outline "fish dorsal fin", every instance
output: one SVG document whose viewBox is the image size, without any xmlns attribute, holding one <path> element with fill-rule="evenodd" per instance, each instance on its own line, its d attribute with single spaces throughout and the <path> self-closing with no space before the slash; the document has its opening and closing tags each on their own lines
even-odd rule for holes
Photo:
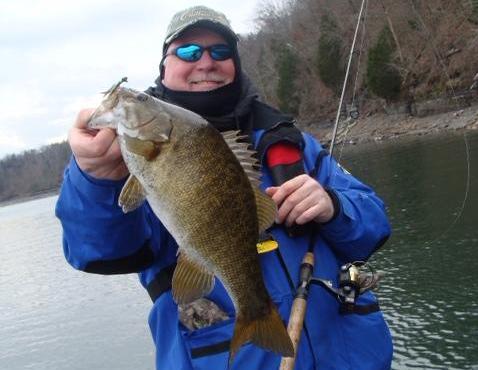
<svg viewBox="0 0 478 370">
<path fill-rule="evenodd" d="M 277 207 L 270 197 L 265 194 L 259 189 L 260 183 L 260 178 L 261 174 L 259 170 L 260 166 L 259 162 L 255 157 L 255 151 L 250 149 L 249 148 L 249 143 L 242 141 L 247 138 L 247 135 L 241 135 L 239 131 L 227 131 L 222 133 L 223 138 L 240 163 L 251 183 L 255 196 L 259 226 L 259 231 L 263 232 L 273 224 L 277 211 Z"/>
<path fill-rule="evenodd" d="M 173 274 L 172 283 L 172 291 L 173 297 L 176 303 L 179 304 L 189 303 L 210 293 L 214 287 L 214 275 L 209 270 L 193 261 L 182 251 L 179 255 L 176 267 Z"/>
<path fill-rule="evenodd" d="M 118 204 L 122 209 L 124 213 L 132 211 L 139 207 L 144 201 L 146 197 L 146 195 L 143 187 L 139 181 L 134 175 L 130 175 L 122 189 L 118 200 Z"/>
<path fill-rule="evenodd" d="M 241 140 L 247 139 L 247 135 L 240 135 L 240 131 L 227 131 L 222 133 L 224 139 L 228 146 L 234 154 L 239 161 L 250 181 L 254 188 L 260 186 L 260 177 L 261 175 L 259 170 L 260 168 L 259 162 L 254 156 L 256 151 L 249 149 L 250 144 Z"/>
</svg>

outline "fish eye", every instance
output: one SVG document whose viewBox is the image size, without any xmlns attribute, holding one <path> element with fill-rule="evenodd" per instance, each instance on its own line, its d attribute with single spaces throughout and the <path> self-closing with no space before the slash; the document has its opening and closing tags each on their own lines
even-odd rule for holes
<svg viewBox="0 0 478 370">
<path fill-rule="evenodd" d="M 148 100 L 148 95 L 144 93 L 139 93 L 136 97 L 136 99 L 142 102 L 143 102 L 147 100 Z"/>
</svg>

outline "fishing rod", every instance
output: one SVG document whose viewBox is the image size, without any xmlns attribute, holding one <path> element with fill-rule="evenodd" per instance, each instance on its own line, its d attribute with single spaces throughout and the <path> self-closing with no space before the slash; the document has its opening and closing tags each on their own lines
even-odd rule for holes
<svg viewBox="0 0 478 370">
<path fill-rule="evenodd" d="M 303 328 L 306 309 L 309 286 L 314 266 L 314 256 L 312 252 L 307 252 L 304 257 L 301 265 L 299 285 L 297 289 L 295 298 L 292 305 L 287 330 L 293 345 L 294 351 L 294 357 L 283 357 L 280 364 L 279 370 L 293 370 L 294 368 L 297 355 L 298 346 Z"/>
<path fill-rule="evenodd" d="M 305 315 L 309 290 L 311 284 L 319 285 L 340 302 L 340 313 L 361 313 L 374 312 L 379 310 L 378 303 L 362 306 L 357 309 L 356 302 L 359 296 L 368 291 L 376 288 L 384 273 L 374 271 L 372 267 L 367 262 L 361 261 L 357 261 L 342 265 L 339 272 L 339 282 L 338 287 L 334 287 L 334 283 L 330 280 L 313 277 L 314 261 L 314 255 L 312 251 L 308 251 L 303 258 L 300 269 L 300 276 L 295 298 L 293 302 L 289 319 L 287 330 L 294 348 L 294 357 L 283 357 L 280 364 L 279 370 L 293 370 L 297 356 L 297 352 L 300 339 L 304 324 Z M 367 272 L 360 270 L 365 266 L 368 270 Z"/>
<path fill-rule="evenodd" d="M 320 285 L 324 288 L 347 307 L 354 304 L 359 295 L 367 290 L 372 289 L 377 285 L 380 276 L 372 274 L 371 277 L 360 274 L 358 266 L 366 263 L 353 263 L 342 266 L 339 278 L 339 288 L 334 288 L 332 282 L 327 280 L 312 277 L 314 268 L 314 258 L 313 249 L 315 238 L 314 232 L 312 233 L 308 251 L 301 262 L 299 283 L 291 309 L 287 330 L 293 344 L 294 350 L 294 357 L 283 357 L 280 364 L 279 370 L 293 370 L 294 368 L 301 335 L 303 330 L 310 284 L 316 284 Z M 368 0 L 362 0 L 349 57 L 340 100 L 330 146 L 329 150 L 331 158 L 332 157 L 344 98 L 345 94 L 354 51 L 359 28 L 361 22 L 365 4 Z"/>
<path fill-rule="evenodd" d="M 354 51 L 360 23 L 361 23 L 363 10 L 364 10 L 364 6 L 367 0 L 362 0 L 361 7 L 359 13 L 358 20 L 356 25 L 355 32 L 351 48 L 350 50 L 348 62 L 340 99 L 333 131 L 332 138 L 329 150 L 330 155 L 332 158 L 336 138 L 337 134 L 338 126 L 342 109 L 343 102 L 347 86 L 348 78 L 349 74 Z"/>
</svg>

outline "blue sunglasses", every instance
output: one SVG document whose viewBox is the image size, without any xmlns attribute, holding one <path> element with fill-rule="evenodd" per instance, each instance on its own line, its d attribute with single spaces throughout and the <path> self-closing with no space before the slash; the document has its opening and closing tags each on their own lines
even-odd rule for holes
<svg viewBox="0 0 478 370">
<path fill-rule="evenodd" d="M 230 46 L 226 44 L 217 44 L 206 47 L 200 45 L 194 44 L 186 44 L 178 47 L 171 53 L 166 55 L 175 55 L 180 59 L 187 62 L 194 62 L 199 61 L 205 51 L 208 51 L 212 59 L 216 61 L 222 61 L 232 58 L 233 52 Z"/>
</svg>

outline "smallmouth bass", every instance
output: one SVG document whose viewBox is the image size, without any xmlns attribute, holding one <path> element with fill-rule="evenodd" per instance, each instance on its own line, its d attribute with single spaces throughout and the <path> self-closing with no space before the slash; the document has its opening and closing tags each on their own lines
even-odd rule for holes
<svg viewBox="0 0 478 370">
<path fill-rule="evenodd" d="M 230 350 L 230 364 L 239 347 L 248 341 L 286 357 L 293 356 L 294 348 L 283 323 L 266 289 L 262 278 L 256 246 L 260 233 L 273 224 L 276 208 L 272 200 L 259 190 L 260 176 L 247 143 L 240 142 L 237 132 L 221 133 L 197 114 L 135 90 L 121 86 L 120 82 L 107 91 L 103 101 L 90 118 L 88 126 L 96 129 L 109 127 L 116 128 L 123 158 L 131 174 L 120 195 L 119 204 L 125 212 L 134 210 L 147 200 L 154 212 L 174 238 L 179 246 L 179 257 L 172 281 L 173 299 L 179 304 L 191 302 L 209 293 L 214 287 L 214 274 L 222 281 L 235 306 L 236 312 L 236 322 Z"/>
</svg>

